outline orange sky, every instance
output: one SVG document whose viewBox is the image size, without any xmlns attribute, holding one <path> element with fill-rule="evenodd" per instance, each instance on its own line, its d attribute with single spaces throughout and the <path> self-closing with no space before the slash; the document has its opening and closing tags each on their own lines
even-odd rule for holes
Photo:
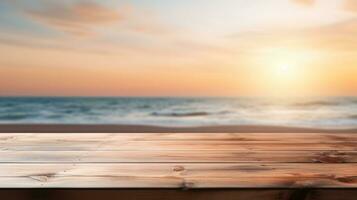
<svg viewBox="0 0 357 200">
<path fill-rule="evenodd" d="M 124 1 L 119 4 L 115 1 L 108 0 L 102 1 L 41 1 L 31 0 L 30 3 L 25 1 L 5 1 L 0 4 L 0 96 L 16 95 L 47 96 L 242 96 L 261 95 L 266 96 L 337 95 L 352 96 L 357 94 L 357 0 L 275 0 L 265 1 L 253 0 L 248 2 L 242 0 L 202 1 L 166 1 L 154 0 L 145 2 L 139 1 Z"/>
</svg>

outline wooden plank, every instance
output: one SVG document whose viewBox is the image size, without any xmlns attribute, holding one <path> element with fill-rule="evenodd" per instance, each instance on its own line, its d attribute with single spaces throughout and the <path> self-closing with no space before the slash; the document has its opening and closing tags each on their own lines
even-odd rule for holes
<svg viewBox="0 0 357 200">
<path fill-rule="evenodd" d="M 131 134 L 110 134 L 105 134 L 11 134 L 0 134 L 0 151 L 10 150 L 17 151 L 95 151 L 100 150 L 104 151 L 129 150 L 181 150 L 283 150 L 287 151 L 302 150 L 336 150 L 353 151 L 357 150 L 357 134 L 338 134 L 334 135 L 330 134 L 299 134 L 286 133 L 282 134 L 260 133 L 255 134 L 251 133 L 243 134 L 241 133 L 233 134 L 193 133 L 195 134 L 179 133 L 141 134 L 129 133 Z"/>
<path fill-rule="evenodd" d="M 322 141 L 314 143 L 303 143 L 285 142 L 287 143 L 279 142 L 252 142 L 230 141 L 136 141 L 123 143 L 115 140 L 100 144 L 96 150 L 122 150 L 120 149 L 135 150 L 139 149 L 146 150 L 340 150 L 353 151 L 357 150 L 357 142 L 337 142 L 331 143 Z"/>
<path fill-rule="evenodd" d="M 289 188 L 314 187 L 323 188 L 357 188 L 357 164 L 192 164 L 176 163 L 168 164 L 164 164 L 0 164 L 0 187 L 4 188 L 13 187 L 39 187 L 37 188 L 45 187 L 49 188 L 54 187 L 86 188 L 89 187 L 99 188 L 103 187 L 108 188 L 245 188 L 249 187 L 260 188 L 268 187 L 271 188 L 278 188 L 282 187 Z"/>
<path fill-rule="evenodd" d="M 254 142 L 220 141 L 133 141 L 127 142 L 113 140 L 106 142 L 99 143 L 97 142 L 67 142 L 55 141 L 51 142 L 29 143 L 13 144 L 9 143 L 0 145 L 0 151 L 4 151 L 8 150 L 15 151 L 114 151 L 155 150 L 165 151 L 178 150 L 238 150 L 253 151 L 257 150 L 278 151 L 298 151 L 302 150 L 319 151 L 333 150 L 348 151 L 357 151 L 357 142 L 338 142 L 328 143 L 323 141 L 314 143 L 299 143 L 289 142 L 285 143 L 279 142 L 280 143 L 270 142 Z"/>
<path fill-rule="evenodd" d="M 142 151 L 138 150 L 136 151 L 0 151 L 0 163 L 27 163 L 31 162 L 36 163 L 98 163 L 129 162 L 146 163 L 144 162 L 156 163 L 165 162 L 170 163 L 175 162 L 198 163 L 242 163 L 246 162 L 283 163 L 357 163 L 357 151 L 271 151 L 249 151 L 221 150 L 193 151 L 189 150 L 173 151 Z"/>
</svg>

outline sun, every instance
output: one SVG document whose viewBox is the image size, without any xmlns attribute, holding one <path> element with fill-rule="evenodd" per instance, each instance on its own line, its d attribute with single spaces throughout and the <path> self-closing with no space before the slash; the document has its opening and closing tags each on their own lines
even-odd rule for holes
<svg viewBox="0 0 357 200">
<path fill-rule="evenodd" d="M 274 48 L 268 48 L 263 55 L 262 60 L 263 60 L 262 65 L 267 71 L 268 75 L 274 78 L 280 78 L 285 79 L 284 77 L 289 79 L 293 79 L 298 78 L 306 67 L 311 61 L 314 57 L 314 54 L 310 51 L 306 49 L 292 49 L 280 47 L 276 47 Z"/>
<path fill-rule="evenodd" d="M 290 51 L 280 52 L 275 54 L 274 56 L 270 57 L 268 62 L 266 62 L 266 68 L 265 66 L 266 72 L 265 81 L 266 87 L 270 88 L 269 91 L 275 95 L 284 95 L 292 93 L 301 86 L 304 81 L 304 73 L 303 73 L 305 66 L 304 57 L 300 54 L 296 52 Z"/>
<path fill-rule="evenodd" d="M 293 77 L 298 75 L 298 73 L 296 68 L 296 64 L 290 63 L 284 63 L 282 64 L 278 64 L 275 68 L 275 74 L 277 77 L 284 78 L 295 78 Z"/>
<path fill-rule="evenodd" d="M 268 95 L 277 96 L 294 96 L 304 92 L 310 88 L 306 87 L 310 84 L 314 77 L 315 71 L 315 65 L 317 65 L 321 55 L 317 54 L 313 51 L 308 49 L 300 49 L 280 48 L 269 48 L 262 52 L 261 57 L 257 61 L 257 69 L 261 69 L 255 74 L 258 74 L 257 79 L 260 84 L 256 86 Z"/>
</svg>

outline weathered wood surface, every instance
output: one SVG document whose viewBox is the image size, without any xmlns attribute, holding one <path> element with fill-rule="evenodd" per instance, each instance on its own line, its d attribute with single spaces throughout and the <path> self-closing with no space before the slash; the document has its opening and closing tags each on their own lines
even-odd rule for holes
<svg viewBox="0 0 357 200">
<path fill-rule="evenodd" d="M 86 134 L 22 133 L 10 134 L 0 134 L 0 188 L 186 188 L 334 188 L 357 188 L 357 134 L 339 133 L 230 133 L 154 133 Z"/>
<path fill-rule="evenodd" d="M 268 163 L 357 163 L 357 151 L 255 151 L 233 150 L 182 150 L 158 151 L 160 150 L 130 151 L 126 150 L 120 151 L 12 151 L 6 150 L 4 151 L 0 151 L 0 162 L 3 163 L 135 163 L 139 162 L 156 163 L 236 163 L 259 163 L 263 162 Z"/>
</svg>

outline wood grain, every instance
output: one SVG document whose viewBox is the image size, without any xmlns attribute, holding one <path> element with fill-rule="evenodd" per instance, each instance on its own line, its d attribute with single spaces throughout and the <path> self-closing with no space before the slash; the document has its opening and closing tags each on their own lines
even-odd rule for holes
<svg viewBox="0 0 357 200">
<path fill-rule="evenodd" d="M 40 133 L 6 133 L 0 135 L 0 188 L 158 188 L 202 189 L 207 188 L 357 188 L 357 134 L 349 133 L 213 133 L 123 133 L 118 134 L 108 133 L 82 133 L 78 134 Z"/>
<path fill-rule="evenodd" d="M 153 163 L 231 163 L 311 163 L 357 163 L 357 151 L 259 151 L 215 150 L 208 150 L 204 151 L 200 150 L 179 150 L 161 151 L 151 150 L 142 151 L 138 150 L 134 151 L 52 151 L 7 151 L 0 151 L 0 163 L 134 163 L 138 162 Z"/>
<path fill-rule="evenodd" d="M 315 164 L 211 164 L 187 164 L 176 163 L 172 164 L 62 164 L 4 164 L 0 165 L 0 187 L 67 187 L 66 183 L 79 188 L 94 187 L 102 187 L 109 188 L 114 187 L 137 188 L 219 188 L 266 187 L 285 187 L 289 188 L 310 187 L 323 187 L 325 188 L 334 187 L 352 188 L 357 187 L 357 181 L 356 172 L 357 164 L 326 164 L 322 165 L 317 168 Z M 333 173 L 330 169 L 334 169 Z"/>
</svg>

